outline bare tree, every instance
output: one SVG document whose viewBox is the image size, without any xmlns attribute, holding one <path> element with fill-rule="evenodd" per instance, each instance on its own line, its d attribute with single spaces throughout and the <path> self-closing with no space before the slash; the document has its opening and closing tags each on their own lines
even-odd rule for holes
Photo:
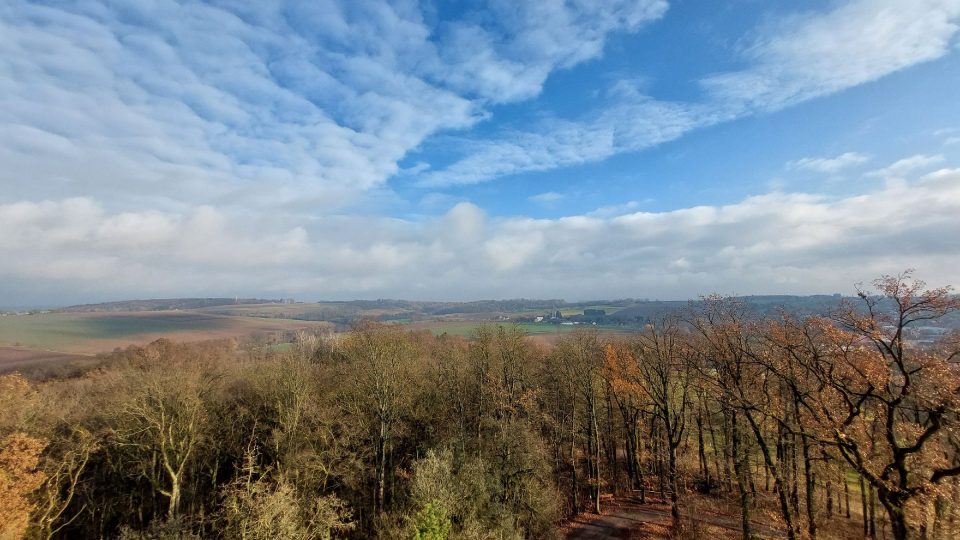
<svg viewBox="0 0 960 540">
<path fill-rule="evenodd" d="M 391 327 L 369 324 L 358 327 L 339 344 L 339 350 L 344 362 L 345 374 L 348 378 L 341 394 L 340 403 L 367 435 L 373 446 L 374 483 L 372 497 L 374 513 L 384 512 L 388 495 L 389 465 L 392 460 L 393 445 L 405 410 L 413 400 L 414 394 L 412 387 L 416 382 L 412 369 L 412 361 L 416 352 L 408 336 L 403 332 Z"/>
<path fill-rule="evenodd" d="M 181 363 L 175 366 L 154 366 L 145 371 L 135 371 L 126 384 L 131 394 L 129 398 L 121 401 L 113 424 L 113 437 L 117 444 L 129 452 L 128 458 L 161 495 L 168 499 L 168 517 L 175 517 L 179 511 L 185 483 L 185 473 L 198 448 L 205 440 L 208 416 L 204 401 L 216 378 L 199 365 Z"/>
<path fill-rule="evenodd" d="M 635 345 L 635 355 L 644 386 L 652 402 L 654 414 L 662 424 L 664 440 L 667 446 L 671 509 L 674 530 L 678 532 L 681 528 L 679 505 L 680 492 L 678 482 L 677 450 L 682 442 L 691 401 L 691 389 L 693 366 L 689 347 L 678 321 L 670 317 L 662 319 L 657 325 L 650 325 L 639 335 Z"/>
<path fill-rule="evenodd" d="M 554 356 L 563 375 L 570 381 L 583 412 L 582 419 L 582 426 L 586 436 L 586 450 L 588 477 L 593 511 L 598 514 L 602 513 L 600 499 L 602 484 L 600 452 L 600 436 L 598 422 L 600 402 L 604 388 L 603 369 L 604 357 L 602 348 L 595 331 L 578 329 L 571 336 L 566 337 L 557 344 Z"/>
</svg>

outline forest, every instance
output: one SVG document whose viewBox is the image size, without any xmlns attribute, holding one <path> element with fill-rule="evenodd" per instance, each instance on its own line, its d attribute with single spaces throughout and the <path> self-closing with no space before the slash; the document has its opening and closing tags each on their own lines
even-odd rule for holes
<svg viewBox="0 0 960 540">
<path fill-rule="evenodd" d="M 956 538 L 960 533 L 960 335 L 953 330 L 932 344 L 911 339 L 914 330 L 960 310 L 960 300 L 948 287 L 930 288 L 907 272 L 878 279 L 829 313 L 803 316 L 786 312 L 758 314 L 738 299 L 710 295 L 631 334 L 606 335 L 581 327 L 550 344 L 529 340 L 517 326 L 488 324 L 465 338 L 367 321 L 331 338 L 303 334 L 290 349 L 253 348 L 235 340 L 182 344 L 166 340 L 112 352 L 85 373 L 41 380 L 14 374 L 0 376 L 0 538 L 149 538 L 310 539 L 314 538 L 513 539 L 561 537 L 564 522 L 582 513 L 601 514 L 618 496 L 660 502 L 669 508 L 671 538 L 701 538 L 706 534 L 690 501 L 713 501 L 736 518 L 736 538 Z"/>
</svg>

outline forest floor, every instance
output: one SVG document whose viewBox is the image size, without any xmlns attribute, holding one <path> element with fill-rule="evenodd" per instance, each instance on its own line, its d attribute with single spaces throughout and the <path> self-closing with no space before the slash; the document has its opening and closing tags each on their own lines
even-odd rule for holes
<svg viewBox="0 0 960 540">
<path fill-rule="evenodd" d="M 647 496 L 646 504 L 641 504 L 638 496 L 621 496 L 607 500 L 602 515 L 582 513 L 568 523 L 563 530 L 567 540 L 596 540 L 609 538 L 622 539 L 671 539 L 671 519 L 669 501 Z M 713 540 L 733 539 L 741 537 L 739 516 L 705 508 L 705 501 L 693 500 L 682 506 L 681 512 L 684 516 L 685 538 L 709 538 Z M 754 533 L 758 538 L 785 538 L 784 533 L 761 523 L 753 523 Z"/>
</svg>

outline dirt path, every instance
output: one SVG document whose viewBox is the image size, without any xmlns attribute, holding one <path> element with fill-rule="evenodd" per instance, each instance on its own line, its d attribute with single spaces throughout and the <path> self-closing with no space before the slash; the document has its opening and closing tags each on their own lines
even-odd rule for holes
<svg viewBox="0 0 960 540">
<path fill-rule="evenodd" d="M 670 508 L 666 501 L 648 498 L 646 504 L 640 504 L 638 497 L 620 497 L 609 501 L 605 506 L 603 515 L 584 513 L 579 515 L 566 525 L 565 536 L 568 540 L 595 540 L 609 538 L 631 539 L 648 538 L 669 538 L 671 521 Z M 740 524 L 739 517 L 701 510 L 694 511 L 688 508 L 681 511 L 685 518 L 684 528 L 695 526 L 712 539 L 740 538 Z M 766 538 L 785 538 L 781 532 L 758 523 L 753 523 L 754 533 Z M 688 518 L 695 518 L 696 524 Z"/>
<path fill-rule="evenodd" d="M 632 534 L 647 528 L 662 529 L 666 533 L 671 522 L 669 506 L 661 503 L 640 504 L 639 499 L 632 497 L 612 499 L 605 505 L 604 514 L 600 515 L 585 513 L 579 515 L 569 523 L 566 538 L 570 540 L 590 540 L 610 538 L 631 538 Z M 644 527 L 647 523 L 652 527 Z"/>
</svg>

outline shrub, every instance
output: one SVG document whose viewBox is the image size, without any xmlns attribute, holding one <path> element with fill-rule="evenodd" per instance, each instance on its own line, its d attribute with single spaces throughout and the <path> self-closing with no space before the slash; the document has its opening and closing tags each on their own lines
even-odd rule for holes
<svg viewBox="0 0 960 540">
<path fill-rule="evenodd" d="M 447 511 L 439 501 L 431 501 L 418 512 L 414 518 L 414 523 L 415 529 L 411 540 L 446 540 L 450 533 L 452 526 L 451 520 L 448 516 Z"/>
</svg>

